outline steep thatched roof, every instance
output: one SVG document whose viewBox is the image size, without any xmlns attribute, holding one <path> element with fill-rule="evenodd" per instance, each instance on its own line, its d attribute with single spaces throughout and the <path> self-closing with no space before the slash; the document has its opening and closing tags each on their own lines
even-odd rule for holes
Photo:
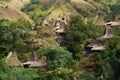
<svg viewBox="0 0 120 80">
<path fill-rule="evenodd" d="M 7 57 L 6 59 L 6 63 L 11 67 L 23 67 L 21 62 L 19 60 L 16 53 L 14 52 L 10 52 Z"/>
<path fill-rule="evenodd" d="M 102 36 L 97 39 L 99 39 L 112 38 L 113 36 L 112 31 L 110 26 L 106 26 L 105 30 Z"/>
<path fill-rule="evenodd" d="M 93 40 L 93 42 L 86 46 L 89 48 L 91 48 L 89 49 L 95 51 L 98 50 L 104 50 L 105 48 L 105 47 L 104 43 L 100 40 Z"/>
</svg>

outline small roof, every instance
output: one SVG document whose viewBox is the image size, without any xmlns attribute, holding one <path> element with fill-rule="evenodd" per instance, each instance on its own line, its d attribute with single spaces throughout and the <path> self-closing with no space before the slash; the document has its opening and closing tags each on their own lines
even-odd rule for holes
<svg viewBox="0 0 120 80">
<path fill-rule="evenodd" d="M 105 30 L 102 36 L 97 39 L 100 40 L 107 38 L 112 38 L 114 35 L 113 36 L 112 31 L 110 26 L 106 26 Z"/>
<path fill-rule="evenodd" d="M 23 67 L 21 62 L 19 60 L 16 53 L 14 52 L 9 52 L 9 53 L 6 59 L 6 63 L 11 67 Z"/>
<path fill-rule="evenodd" d="M 120 22 L 118 21 L 110 21 L 112 22 L 108 22 L 104 25 L 115 26 L 120 26 Z"/>
<path fill-rule="evenodd" d="M 56 29 L 56 33 L 64 33 L 64 29 L 58 29 L 57 31 Z"/>
<path fill-rule="evenodd" d="M 23 66 L 27 66 L 26 65 L 29 67 L 38 68 L 42 67 L 46 65 L 46 60 L 43 56 L 41 59 L 32 61 L 28 61 L 24 63 L 23 62 Z"/>
<path fill-rule="evenodd" d="M 100 40 L 93 40 L 93 42 L 86 46 L 89 48 L 91 49 L 89 50 L 104 50 L 105 48 L 105 47 L 104 43 Z"/>
<path fill-rule="evenodd" d="M 104 50 L 105 48 L 105 46 L 98 46 L 97 47 L 93 47 L 90 49 L 95 51 L 96 50 Z"/>
</svg>

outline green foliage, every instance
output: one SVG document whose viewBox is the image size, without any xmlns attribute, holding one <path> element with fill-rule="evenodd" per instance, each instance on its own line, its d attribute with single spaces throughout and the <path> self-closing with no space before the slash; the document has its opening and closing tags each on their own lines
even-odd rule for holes
<svg viewBox="0 0 120 80">
<path fill-rule="evenodd" d="M 12 69 L 10 72 L 4 73 L 1 74 L 0 77 L 1 80 L 32 80 L 40 77 L 36 74 L 35 70 L 29 69 L 15 68 L 16 69 Z"/>
<path fill-rule="evenodd" d="M 94 59 L 82 58 L 80 60 L 76 62 L 73 66 L 73 70 L 76 72 L 82 71 L 80 72 L 84 71 L 93 72 L 97 69 L 96 66 L 97 65 L 99 65 L 96 59 L 96 62 Z"/>
<path fill-rule="evenodd" d="M 116 4 L 108 6 L 110 7 L 110 11 L 111 11 L 105 18 L 106 21 L 114 20 L 119 19 L 120 15 L 119 16 L 120 12 L 119 9 L 120 11 L 120 4 L 118 3 Z"/>
<path fill-rule="evenodd" d="M 84 43 L 85 45 L 86 43 L 83 42 L 86 42 L 86 40 L 95 36 L 96 30 L 94 29 L 96 29 L 94 25 L 90 22 L 87 24 L 85 24 L 81 17 L 82 16 L 74 16 L 76 17 L 72 17 L 70 22 L 69 25 L 66 26 L 65 33 L 66 33 L 65 37 L 64 37 L 66 42 L 65 43 L 66 48 L 67 47 L 69 51 L 73 53 L 74 58 L 79 59 L 80 58 L 80 54 L 84 49 L 83 44 Z"/>
<path fill-rule="evenodd" d="M 119 37 L 116 37 L 112 38 L 108 40 L 106 40 L 104 41 L 107 47 L 106 51 L 105 51 L 107 54 L 108 55 L 111 57 L 118 59 L 120 58 L 120 53 L 119 55 L 120 49 L 120 41 L 119 43 L 120 38 Z"/>
<path fill-rule="evenodd" d="M 71 0 L 64 0 L 67 2 L 71 2 Z"/>
<path fill-rule="evenodd" d="M 85 72 L 79 75 L 79 80 L 97 80 L 97 79 L 93 73 L 87 73 Z"/>
<path fill-rule="evenodd" d="M 31 26 L 29 23 L 23 20 L 13 21 L 5 21 L 1 20 L 0 23 L 1 21 L 0 26 L 0 37 L 1 35 L 0 40 L 0 45 L 2 46 L 6 46 L 9 50 L 18 49 L 21 47 L 22 48 L 23 47 L 22 44 L 22 40 L 28 38 L 30 35 L 29 30 Z"/>
<path fill-rule="evenodd" d="M 55 48 L 51 48 L 47 50 L 45 54 L 46 54 L 48 60 L 47 64 L 48 62 L 47 66 L 48 64 L 48 69 L 50 70 L 54 70 L 54 69 L 62 67 L 63 68 L 70 68 L 73 62 L 72 53 L 68 52 L 69 51 L 62 49 L 64 48 L 57 47 Z"/>
<path fill-rule="evenodd" d="M 51 48 L 53 47 L 49 48 L 45 51 L 45 54 L 47 58 L 47 62 L 48 70 L 54 70 L 58 68 L 71 68 L 71 67 L 73 63 L 72 53 L 71 53 L 64 49 L 60 47 Z"/>
<path fill-rule="evenodd" d="M 9 72 L 9 68 L 7 64 L 5 64 L 4 60 L 0 60 L 0 72 L 6 72 L 4 73 Z"/>
<path fill-rule="evenodd" d="M 48 71 L 47 73 L 43 74 L 44 73 L 40 74 L 40 77 L 41 75 L 40 80 L 70 80 L 70 75 L 72 71 L 71 69 L 63 68 L 58 68 L 52 71 Z"/>
<path fill-rule="evenodd" d="M 114 58 L 107 54 L 109 53 L 107 52 L 108 53 L 105 52 L 101 53 L 97 54 L 99 53 L 96 54 L 99 55 L 99 59 L 103 67 L 102 69 L 102 73 L 101 73 L 99 78 L 101 79 L 99 80 L 118 80 L 118 79 L 120 76 L 120 71 L 119 66 L 120 68 L 120 62 L 119 62 Z"/>
<path fill-rule="evenodd" d="M 100 52 L 95 54 L 96 56 L 97 54 L 96 58 L 98 58 L 101 63 L 103 67 L 103 69 L 101 70 L 103 70 L 100 78 L 103 80 L 118 80 L 119 76 L 120 78 L 120 72 L 119 74 L 120 70 L 119 68 L 120 66 L 120 61 L 119 63 L 120 56 L 119 51 L 120 53 L 120 41 L 119 43 L 120 38 L 119 37 L 115 37 L 110 39 L 105 39 L 104 42 L 106 45 L 106 50 L 101 52 L 100 54 Z"/>
<path fill-rule="evenodd" d="M 6 46 L 0 46 L 0 59 L 1 59 L 6 56 L 9 50 Z"/>
<path fill-rule="evenodd" d="M 37 73 L 37 70 L 31 69 L 17 68 L 10 68 L 6 65 L 4 61 L 0 61 L 0 80 L 33 80 L 40 77 L 39 76 Z"/>
<path fill-rule="evenodd" d="M 85 10 L 75 7 L 76 10 L 83 16 L 89 15 L 88 14 L 89 12 Z"/>
<path fill-rule="evenodd" d="M 38 23 L 43 19 L 45 15 L 47 15 L 44 11 L 48 10 L 47 9 L 47 8 L 46 4 L 45 6 L 41 4 L 39 0 L 31 0 L 30 3 L 26 4 L 22 10 L 24 12 L 32 19 L 37 23 Z"/>
<path fill-rule="evenodd" d="M 110 8 L 113 14 L 117 15 L 120 14 L 120 10 L 119 12 L 120 8 L 120 4 L 114 4 L 116 5 L 111 5 Z"/>
<path fill-rule="evenodd" d="M 39 57 L 44 56 L 45 56 L 45 51 L 46 53 L 47 49 L 52 48 L 48 45 L 49 46 L 43 45 L 45 46 L 41 46 L 37 52 L 37 54 Z"/>
<path fill-rule="evenodd" d="M 102 0 L 95 0 L 93 1 L 99 2 Z"/>
</svg>

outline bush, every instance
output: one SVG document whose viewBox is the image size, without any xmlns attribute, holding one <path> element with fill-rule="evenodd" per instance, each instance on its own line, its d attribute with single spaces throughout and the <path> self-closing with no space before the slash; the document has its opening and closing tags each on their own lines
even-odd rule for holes
<svg viewBox="0 0 120 80">
<path fill-rule="evenodd" d="M 72 53 L 71 53 L 64 49 L 60 47 L 52 47 L 54 48 L 50 48 L 45 51 L 45 54 L 47 58 L 47 62 L 48 70 L 54 70 L 58 68 L 71 68 L 71 67 L 73 63 Z"/>
<path fill-rule="evenodd" d="M 31 69 L 17 68 L 10 68 L 6 65 L 4 61 L 0 61 L 0 80 L 33 80 L 39 78 L 39 75 L 37 74 L 37 70 Z"/>
<path fill-rule="evenodd" d="M 41 80 L 71 80 L 70 77 L 70 75 L 72 71 L 71 69 L 63 68 L 58 68 L 52 71 L 48 71 L 48 72 L 44 74 L 45 73 L 39 75 L 41 76 L 40 79 Z"/>
</svg>

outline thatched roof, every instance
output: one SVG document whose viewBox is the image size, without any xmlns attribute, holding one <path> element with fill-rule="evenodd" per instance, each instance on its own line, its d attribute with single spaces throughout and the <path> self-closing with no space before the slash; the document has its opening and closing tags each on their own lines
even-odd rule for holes
<svg viewBox="0 0 120 80">
<path fill-rule="evenodd" d="M 64 33 L 64 29 L 58 29 L 57 31 L 56 29 L 56 33 Z"/>
<path fill-rule="evenodd" d="M 40 61 L 28 61 L 24 63 L 23 62 L 23 66 L 26 66 L 36 68 L 44 67 L 46 64 L 46 63 L 39 60 Z"/>
<path fill-rule="evenodd" d="M 100 50 L 104 50 L 105 48 L 105 46 L 103 42 L 99 40 L 93 40 L 93 42 L 86 46 L 89 48 L 91 49 L 89 50 L 95 50 L 93 51 Z"/>
<path fill-rule="evenodd" d="M 11 67 L 23 67 L 21 62 L 19 60 L 16 53 L 14 52 L 10 52 L 7 57 L 6 59 L 6 63 Z"/>
<path fill-rule="evenodd" d="M 87 48 L 90 48 L 90 50 L 97 51 L 97 50 L 102 51 L 100 50 L 105 50 L 105 44 L 103 43 L 103 39 L 112 38 L 113 36 L 112 31 L 110 26 L 106 26 L 105 30 L 102 36 L 97 39 L 93 40 L 93 42 L 88 45 L 87 44 Z"/>
<path fill-rule="evenodd" d="M 113 26 L 120 26 L 120 21 L 112 21 L 107 23 L 104 25 Z"/>
<path fill-rule="evenodd" d="M 113 36 L 112 31 L 110 26 L 106 26 L 105 30 L 102 36 L 97 39 L 99 39 L 112 38 Z"/>
<path fill-rule="evenodd" d="M 37 56 L 36 58 L 35 53 L 31 53 L 30 58 L 30 60 L 24 63 L 23 62 L 23 66 L 31 67 L 36 68 L 44 67 L 46 64 L 46 57 L 41 57 L 43 58 L 37 59 Z"/>
<path fill-rule="evenodd" d="M 56 20 L 55 25 L 55 29 L 56 33 L 63 33 L 64 32 L 64 28 L 66 23 L 66 21 L 63 17 L 62 20 L 58 19 Z"/>
</svg>

